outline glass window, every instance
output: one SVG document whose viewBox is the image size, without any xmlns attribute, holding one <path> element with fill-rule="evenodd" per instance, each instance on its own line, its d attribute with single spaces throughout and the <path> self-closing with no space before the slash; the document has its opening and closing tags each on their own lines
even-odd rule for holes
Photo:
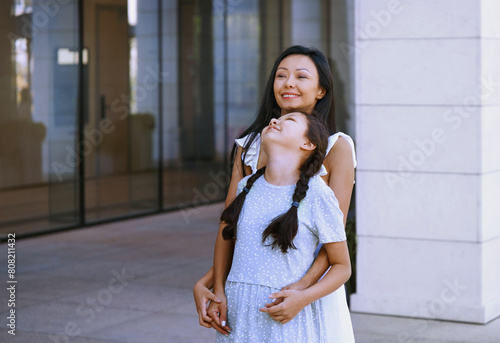
<svg viewBox="0 0 500 343">
<path fill-rule="evenodd" d="M 78 216 L 78 201 L 76 185 L 76 170 L 73 163 L 76 139 L 78 74 L 78 38 L 77 1 L 67 1 L 64 6 L 55 3 L 51 6 L 45 6 L 43 1 L 0 1 L 0 34 L 9 39 L 2 39 L 0 45 L 0 101 L 2 108 L 0 115 L 0 226 L 6 230 L 22 233 L 27 233 L 42 229 L 76 225 Z"/>
<path fill-rule="evenodd" d="M 84 46 L 89 50 L 88 65 L 88 113 L 84 131 L 85 141 L 89 148 L 85 156 L 85 221 L 90 222 L 144 212 L 158 210 L 158 149 L 154 148 L 158 136 L 159 96 L 160 85 L 158 67 L 159 26 L 158 1 L 129 1 L 123 0 L 108 4 L 84 1 Z"/>
<path fill-rule="evenodd" d="M 149 1 L 117 0 L 111 3 L 71 0 L 62 3 L 37 0 L 0 1 L 0 34 L 9 39 L 0 40 L 0 191 L 0 229 L 29 233 L 48 229 L 73 227 L 101 221 L 170 209 L 183 209 L 225 199 L 229 177 L 227 162 L 234 140 L 254 119 L 271 65 L 280 51 L 279 2 L 266 2 L 259 0 L 153 0 Z"/>
</svg>

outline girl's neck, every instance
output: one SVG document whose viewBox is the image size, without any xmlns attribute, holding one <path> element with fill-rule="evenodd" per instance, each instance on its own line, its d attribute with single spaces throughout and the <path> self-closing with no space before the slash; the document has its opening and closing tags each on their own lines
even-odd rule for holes
<svg viewBox="0 0 500 343">
<path fill-rule="evenodd" d="M 268 158 L 268 163 L 265 171 L 264 176 L 267 182 L 273 185 L 282 186 L 292 185 L 296 183 L 300 177 L 300 160 L 297 156 L 284 154 L 274 154 Z"/>
</svg>

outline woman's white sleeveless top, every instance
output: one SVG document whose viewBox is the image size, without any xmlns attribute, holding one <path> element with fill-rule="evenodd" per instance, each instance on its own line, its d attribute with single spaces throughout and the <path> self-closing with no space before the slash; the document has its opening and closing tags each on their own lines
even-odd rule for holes
<svg viewBox="0 0 500 343">
<path fill-rule="evenodd" d="M 260 152 L 261 138 L 259 133 L 256 137 L 248 149 L 244 158 L 244 164 L 250 167 L 252 171 L 252 174 L 256 172 L 258 168 L 257 167 Z M 352 156 L 355 169 L 357 164 L 354 143 L 350 136 L 342 132 L 337 132 L 329 137 L 328 142 L 328 146 L 326 150 L 327 155 L 337 141 L 339 137 L 342 137 L 348 141 L 352 149 Z M 241 147 L 244 147 L 246 143 L 250 136 L 250 134 L 242 138 L 235 139 L 236 144 Z M 328 175 L 326 167 L 322 165 L 319 174 L 321 176 Z"/>
</svg>

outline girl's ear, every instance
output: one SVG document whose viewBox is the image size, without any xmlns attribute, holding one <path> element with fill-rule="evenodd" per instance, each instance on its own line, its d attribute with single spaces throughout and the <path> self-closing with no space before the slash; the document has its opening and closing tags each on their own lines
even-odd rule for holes
<svg viewBox="0 0 500 343">
<path fill-rule="evenodd" d="M 301 149 L 309 151 L 316 149 L 316 145 L 311 142 L 308 139 L 301 144 Z"/>
<path fill-rule="evenodd" d="M 322 99 L 325 95 L 326 94 L 326 90 L 322 87 L 321 86 L 318 92 L 316 97 L 318 100 Z"/>
</svg>

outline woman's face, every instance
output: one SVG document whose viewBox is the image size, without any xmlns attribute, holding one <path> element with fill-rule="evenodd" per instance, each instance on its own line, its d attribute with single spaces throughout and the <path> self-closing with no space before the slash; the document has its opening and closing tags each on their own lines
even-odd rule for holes
<svg viewBox="0 0 500 343">
<path fill-rule="evenodd" d="M 318 72 L 314 63 L 308 56 L 302 55 L 290 55 L 282 60 L 277 69 L 274 82 L 274 94 L 279 107 L 281 108 L 281 115 L 295 111 L 301 111 L 309 113 L 313 110 L 318 100 L 322 98 L 325 94 L 324 88 L 319 85 L 319 77 Z"/>
</svg>

